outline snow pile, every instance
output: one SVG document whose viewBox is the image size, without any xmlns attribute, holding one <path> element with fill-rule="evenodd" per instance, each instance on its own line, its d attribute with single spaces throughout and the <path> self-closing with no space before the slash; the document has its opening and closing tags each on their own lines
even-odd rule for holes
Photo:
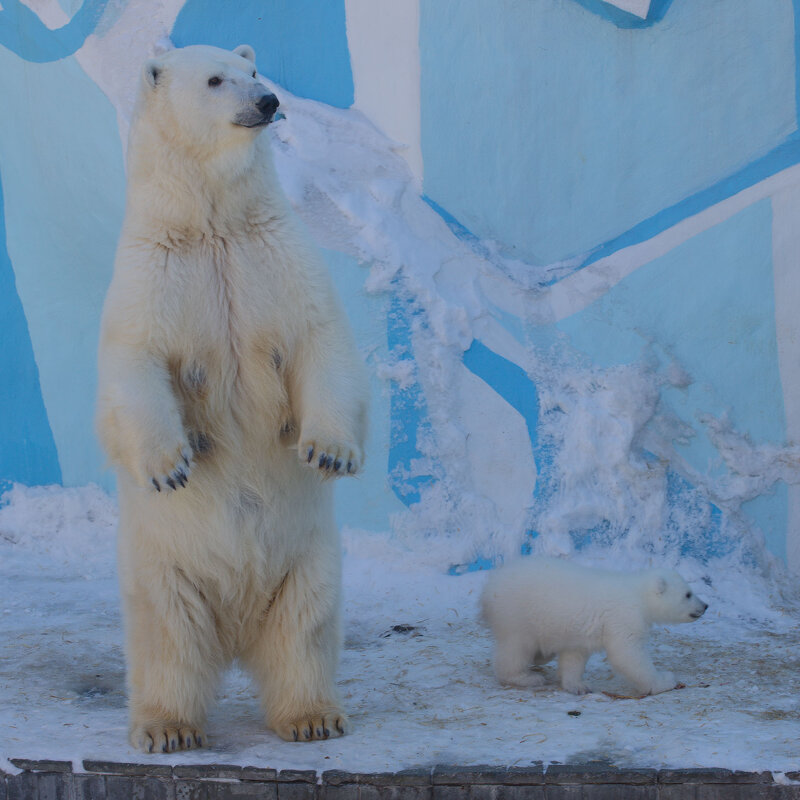
<svg viewBox="0 0 800 800">
<path fill-rule="evenodd" d="M 551 329 L 542 339 L 535 330 L 554 318 L 548 292 L 575 264 L 529 265 L 505 256 L 494 242 L 481 241 L 446 221 L 426 202 L 399 151 L 362 115 L 294 97 L 273 85 L 286 116 L 272 128 L 277 169 L 293 203 L 321 244 L 345 251 L 370 266 L 364 287 L 371 293 L 390 292 L 405 315 L 410 344 L 390 352 L 388 363 L 373 364 L 380 379 L 393 382 L 398 392 L 416 392 L 414 403 L 425 404 L 416 436 L 417 456 L 391 476 L 403 483 L 419 482 L 419 502 L 392 520 L 392 532 L 411 549 L 423 548 L 437 567 L 513 556 L 537 534 L 534 551 L 572 553 L 591 541 L 623 542 L 634 564 L 644 555 L 674 563 L 690 552 L 700 560 L 727 555 L 730 566 L 757 565 L 764 575 L 777 568 L 765 551 L 761 535 L 740 511 L 742 503 L 769 492 L 776 481 L 800 483 L 798 448 L 754 447 L 725 421 L 706 416 L 701 420 L 727 471 L 701 475 L 676 451 L 675 443 L 686 443 L 697 431 L 662 408 L 659 391 L 666 386 L 684 388 L 692 381 L 680 364 L 643 363 L 606 369 L 588 363 Z M 463 394 L 464 352 L 479 338 L 527 374 L 540 403 L 539 448 L 526 463 L 502 464 L 513 455 L 499 449 L 494 432 L 517 413 L 501 406 L 466 408 Z M 506 473 L 530 471 L 530 496 L 521 499 L 502 476 Z"/>
<path fill-rule="evenodd" d="M 3 494 L 0 500 L 0 542 L 7 546 L 6 556 L 34 560 L 46 555 L 55 565 L 72 566 L 76 560 L 76 554 L 80 554 L 80 561 L 88 576 L 109 567 L 108 543 L 115 535 L 117 519 L 116 504 L 100 488 L 94 485 L 79 489 L 71 489 L 54 486 L 26 487 L 16 484 Z"/>
</svg>

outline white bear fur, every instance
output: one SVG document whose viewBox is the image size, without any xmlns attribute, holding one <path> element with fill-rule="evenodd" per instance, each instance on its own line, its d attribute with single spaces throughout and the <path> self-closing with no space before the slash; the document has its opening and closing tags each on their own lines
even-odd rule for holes
<svg viewBox="0 0 800 800">
<path fill-rule="evenodd" d="M 500 683 L 532 688 L 544 684 L 544 677 L 530 666 L 545 664 L 557 656 L 559 681 L 564 690 L 579 694 L 591 691 L 582 679 L 586 663 L 592 653 L 605 651 L 613 669 L 628 679 L 641 693 L 654 694 L 674 688 L 678 682 L 672 673 L 658 671 L 647 654 L 646 646 L 651 624 L 690 622 L 703 614 L 707 607 L 676 572 L 667 570 L 650 570 L 638 572 L 618 572 L 585 567 L 560 559 L 531 557 L 519 560 L 490 574 L 481 595 L 482 613 L 495 638 L 494 669 Z"/>
<path fill-rule="evenodd" d="M 347 724 L 334 684 L 340 641 L 340 546 L 332 508 L 332 476 L 358 472 L 362 465 L 368 401 L 364 370 L 323 261 L 293 213 L 278 183 L 263 123 L 247 127 L 258 115 L 255 104 L 268 90 L 256 79 L 253 50 L 245 45 L 232 52 L 195 45 L 172 51 L 146 63 L 130 134 L 126 215 L 103 314 L 99 355 L 98 433 L 117 471 L 120 512 L 119 564 L 126 628 L 131 743 L 146 751 L 169 751 L 203 745 L 206 716 L 220 672 L 236 657 L 251 671 L 260 688 L 267 724 L 286 740 L 309 740 L 344 734 Z"/>
</svg>

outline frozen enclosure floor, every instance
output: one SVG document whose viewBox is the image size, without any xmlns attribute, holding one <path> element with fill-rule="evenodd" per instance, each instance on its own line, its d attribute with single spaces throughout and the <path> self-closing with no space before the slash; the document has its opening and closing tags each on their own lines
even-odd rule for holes
<svg viewBox="0 0 800 800">
<path fill-rule="evenodd" d="M 100 490 L 19 489 L 12 503 L 0 511 L 0 768 L 10 769 L 7 758 L 70 759 L 78 769 L 82 759 L 184 763 L 222 763 L 319 770 L 380 771 L 440 763 L 526 765 L 534 761 L 571 763 L 607 759 L 620 766 L 661 767 L 713 766 L 749 770 L 788 771 L 800 767 L 800 631 L 797 608 L 771 607 L 768 618 L 735 610 L 714 587 L 696 587 L 712 605 L 701 622 L 656 630 L 652 638 L 655 662 L 674 671 L 688 688 L 642 699 L 615 699 L 600 692 L 577 698 L 553 687 L 537 692 L 501 688 L 492 676 L 490 638 L 478 621 L 477 599 L 486 573 L 451 577 L 433 569 L 383 536 L 350 532 L 345 535 L 345 646 L 339 673 L 341 692 L 353 726 L 349 737 L 318 743 L 284 743 L 262 726 L 256 696 L 247 677 L 234 669 L 226 676 L 207 728 L 211 749 L 146 757 L 127 746 L 121 621 L 114 567 L 115 509 Z M 599 655 L 590 660 L 587 678 L 595 689 L 623 695 L 630 691 Z M 748 596 L 749 586 L 739 583 L 739 596 Z"/>
</svg>

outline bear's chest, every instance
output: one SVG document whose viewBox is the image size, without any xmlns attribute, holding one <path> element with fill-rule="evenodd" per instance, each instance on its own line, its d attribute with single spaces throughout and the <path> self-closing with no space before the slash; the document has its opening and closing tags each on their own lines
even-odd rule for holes
<svg viewBox="0 0 800 800">
<path fill-rule="evenodd" d="M 302 269 L 298 269 L 297 257 L 278 241 L 270 242 L 263 237 L 205 236 L 167 249 L 163 273 L 154 292 L 156 303 L 161 306 L 154 317 L 164 323 L 163 337 L 165 349 L 171 353 L 212 352 L 223 362 L 245 361 L 241 367 L 246 368 L 260 359 L 269 362 L 276 358 L 284 362 L 290 358 L 302 326 L 299 321 L 310 319 L 309 293 L 303 290 Z"/>
<path fill-rule="evenodd" d="M 247 337 L 258 336 L 267 328 L 285 328 L 282 322 L 288 308 L 296 302 L 297 294 L 293 286 L 292 276 L 283 263 L 275 263 L 274 253 L 247 239 L 214 237 L 189 244 L 182 248 L 171 251 L 167 260 L 165 301 L 183 318 L 183 327 L 202 335 Z"/>
<path fill-rule="evenodd" d="M 276 431 L 284 423 L 286 399 L 285 380 L 286 367 L 293 357 L 296 339 L 295 320 L 303 317 L 302 298 L 290 269 L 288 254 L 277 253 L 260 242 L 228 237 L 208 237 L 169 251 L 166 262 L 164 288 L 160 294 L 163 307 L 157 317 L 171 322 L 167 325 L 165 347 L 171 374 L 186 412 L 221 419 L 234 408 L 240 417 L 260 416 L 268 409 L 281 418 L 275 422 Z"/>
</svg>

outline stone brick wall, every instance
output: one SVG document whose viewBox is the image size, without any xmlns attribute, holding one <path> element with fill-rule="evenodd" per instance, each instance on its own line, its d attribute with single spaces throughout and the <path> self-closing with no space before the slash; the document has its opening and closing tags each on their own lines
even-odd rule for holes
<svg viewBox="0 0 800 800">
<path fill-rule="evenodd" d="M 268 768 L 219 765 L 174 766 L 83 761 L 83 772 L 73 772 L 70 762 L 12 759 L 12 763 L 20 772 L 12 775 L 0 771 L 0 800 L 244 800 L 251 797 L 272 800 L 455 800 L 466 797 L 470 800 L 770 800 L 800 800 L 800 779 L 800 772 L 786 773 L 787 782 L 777 783 L 770 772 L 738 772 L 721 769 L 685 769 L 681 770 L 623 769 L 599 764 L 520 767 L 474 766 L 442 766 L 383 773 L 352 773 L 333 770 L 318 775 L 314 771 L 276 770 Z"/>
</svg>

